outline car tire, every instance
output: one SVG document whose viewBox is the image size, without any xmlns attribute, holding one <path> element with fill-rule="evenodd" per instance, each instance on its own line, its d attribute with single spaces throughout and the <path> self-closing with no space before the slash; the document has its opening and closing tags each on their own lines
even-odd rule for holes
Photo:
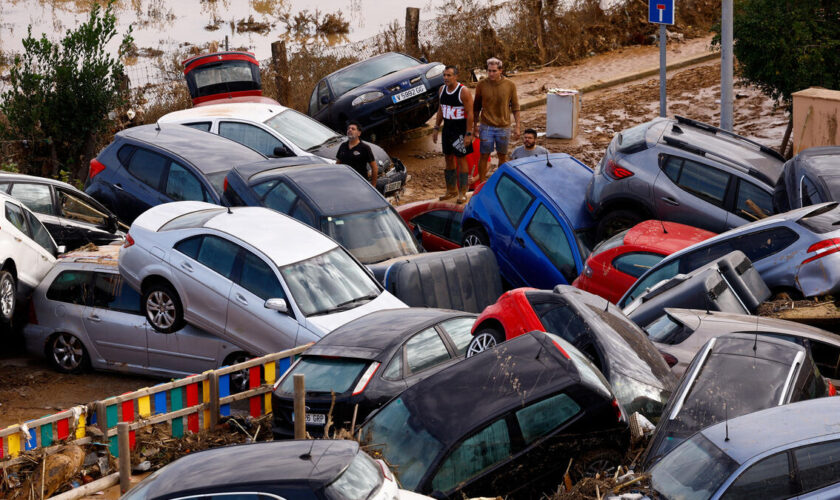
<svg viewBox="0 0 840 500">
<path fill-rule="evenodd" d="M 496 329 L 491 327 L 484 327 L 475 333 L 467 349 L 466 357 L 470 357 L 490 349 L 505 341 L 505 335 Z"/>
<path fill-rule="evenodd" d="M 4 270 L 0 272 L 0 316 L 5 323 L 11 323 L 15 313 L 16 303 L 17 283 L 14 275 L 8 271 Z"/>
<path fill-rule="evenodd" d="M 230 394 L 236 394 L 248 390 L 250 377 L 249 370 L 245 369 L 239 371 L 233 372 L 229 374 L 229 386 Z M 223 363 L 223 366 L 229 366 L 241 363 L 253 358 L 246 353 L 241 351 L 230 354 Z"/>
<path fill-rule="evenodd" d="M 142 296 L 142 308 L 150 325 L 157 331 L 163 333 L 171 333 L 181 329 L 184 325 L 184 317 L 182 304 L 178 295 L 170 284 L 162 282 L 150 284 L 145 290 Z"/>
<path fill-rule="evenodd" d="M 47 356 L 51 364 L 59 371 L 65 373 L 80 373 L 86 370 L 90 364 L 90 358 L 83 344 L 79 338 L 69 333 L 59 333 L 52 336 L 49 341 L 47 347 Z"/>
<path fill-rule="evenodd" d="M 616 234 L 626 229 L 629 229 L 645 219 L 640 213 L 624 209 L 617 209 L 609 212 L 600 218 L 597 228 L 597 237 L 599 241 L 603 241 Z"/>
<path fill-rule="evenodd" d="M 465 231 L 464 231 L 461 242 L 463 247 L 482 245 L 489 246 L 489 238 L 485 230 L 481 227 L 471 227 Z"/>
<path fill-rule="evenodd" d="M 617 450 L 609 448 L 599 448 L 586 451 L 578 456 L 574 469 L 578 478 L 589 477 L 593 477 L 597 474 L 603 474 L 604 472 L 621 464 L 622 455 Z"/>
</svg>

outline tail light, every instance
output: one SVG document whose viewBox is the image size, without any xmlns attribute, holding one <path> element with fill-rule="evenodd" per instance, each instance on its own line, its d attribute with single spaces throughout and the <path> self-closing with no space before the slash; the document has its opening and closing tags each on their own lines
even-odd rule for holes
<svg viewBox="0 0 840 500">
<path fill-rule="evenodd" d="M 223 184 L 223 191 L 226 192 L 228 191 L 229 187 L 229 185 L 227 177 L 225 177 Z"/>
<path fill-rule="evenodd" d="M 818 242 L 810 246 L 806 252 L 816 254 L 804 260 L 801 264 L 803 265 L 823 257 L 840 251 L 840 238 L 832 238 Z"/>
<path fill-rule="evenodd" d="M 36 312 L 33 300 L 30 300 L 29 305 L 28 318 L 28 322 L 31 324 L 35 324 L 35 325 L 39 324 L 38 321 Z M 833 390 L 833 385 L 832 388 Z"/>
<path fill-rule="evenodd" d="M 615 412 L 617 419 L 617 421 L 622 422 L 624 421 L 624 416 L 620 405 L 617 400 L 618 399 L 613 399 L 611 404 Z"/>
<path fill-rule="evenodd" d="M 553 340 L 552 341 L 552 342 L 557 348 L 567 359 L 571 359 L 569 355 L 563 348 L 560 344 Z"/>
<path fill-rule="evenodd" d="M 383 460 L 379 459 L 375 460 L 378 464 L 382 473 L 384 479 L 388 480 L 393 481 L 393 476 L 389 470 L 387 465 Z"/>
<path fill-rule="evenodd" d="M 660 352 L 660 353 L 670 368 L 674 366 L 678 363 L 678 359 L 672 355 L 667 353 L 664 353 Z"/>
<path fill-rule="evenodd" d="M 835 387 L 831 381 L 827 380 L 828 386 L 828 395 L 831 396 L 835 396 L 837 395 L 837 391 Z"/>
<path fill-rule="evenodd" d="M 377 362 L 373 362 L 367 369 L 363 374 L 352 393 L 353 396 L 361 394 L 365 389 L 368 384 L 379 367 L 381 363 Z"/>
<path fill-rule="evenodd" d="M 135 242 L 133 238 L 130 234 L 126 234 L 125 241 L 123 247 L 123 248 L 127 248 L 133 245 L 134 245 Z"/>
<path fill-rule="evenodd" d="M 89 171 L 89 179 L 91 180 L 100 173 L 106 169 L 105 165 L 100 162 L 96 159 L 92 159 L 90 162 Z"/>
<path fill-rule="evenodd" d="M 633 172 L 623 167 L 622 167 L 612 160 L 609 160 L 606 164 L 605 169 L 605 173 L 610 177 L 616 180 L 627 178 L 633 176 L 634 174 Z"/>
</svg>

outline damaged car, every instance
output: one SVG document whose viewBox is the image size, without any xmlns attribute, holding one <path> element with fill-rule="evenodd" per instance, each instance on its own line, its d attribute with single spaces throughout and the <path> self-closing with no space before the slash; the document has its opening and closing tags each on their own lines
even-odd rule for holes
<svg viewBox="0 0 840 500">
<path fill-rule="evenodd" d="M 789 210 L 832 201 L 840 201 L 840 147 L 834 146 L 808 148 L 785 163 L 782 174 L 774 193 L 774 204 L 778 212 L 784 212 Z"/>
<path fill-rule="evenodd" d="M 462 359 L 471 338 L 470 331 L 475 319 L 475 314 L 428 308 L 411 308 L 377 311 L 345 324 L 324 337 L 305 352 L 276 384 L 272 396 L 273 432 L 276 439 L 294 437 L 294 374 L 305 375 L 306 405 L 306 427 L 309 434 L 320 438 L 327 431 L 326 422 L 329 415 L 331 429 L 350 429 L 354 418 L 360 423 L 372 412 L 412 385 Z"/>
<path fill-rule="evenodd" d="M 542 332 L 530 332 L 493 349 L 455 364 L 414 385 L 370 416 L 360 431 L 363 442 L 395 468 L 398 479 L 405 488 L 440 498 L 455 498 L 485 496 L 512 498 L 540 498 L 544 492 L 555 491 L 572 457 L 578 473 L 601 471 L 617 465 L 629 440 L 628 424 L 620 406 L 602 375 L 577 349 L 560 337 Z"/>
</svg>

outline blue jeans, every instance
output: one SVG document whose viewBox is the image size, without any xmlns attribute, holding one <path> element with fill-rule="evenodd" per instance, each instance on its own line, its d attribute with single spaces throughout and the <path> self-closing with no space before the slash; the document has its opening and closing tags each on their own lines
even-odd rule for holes
<svg viewBox="0 0 840 500">
<path fill-rule="evenodd" d="M 480 154 L 485 155 L 492 153 L 495 150 L 498 154 L 507 155 L 508 148 L 510 140 L 510 128 L 495 127 L 484 124 L 480 124 L 479 130 L 480 142 Z"/>
</svg>

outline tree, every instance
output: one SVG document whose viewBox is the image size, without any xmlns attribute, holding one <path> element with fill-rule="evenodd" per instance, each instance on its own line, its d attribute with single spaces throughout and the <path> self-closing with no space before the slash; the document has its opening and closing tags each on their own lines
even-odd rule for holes
<svg viewBox="0 0 840 500">
<path fill-rule="evenodd" d="M 112 9 L 113 0 L 109 0 L 104 9 L 94 2 L 87 21 L 73 30 L 68 30 L 59 44 L 50 41 L 44 33 L 39 39 L 33 38 L 30 24 L 26 38 L 22 42 L 24 53 L 16 56 L 10 72 L 10 89 L 3 93 L 0 108 L 7 121 L 0 126 L 0 133 L 8 139 L 29 141 L 35 153 L 46 151 L 50 159 L 48 167 L 34 173 L 56 176 L 61 166 L 78 179 L 86 178 L 89 161 L 94 155 L 99 135 L 108 129 L 111 122 L 107 115 L 124 102 L 125 92 L 123 65 L 120 60 L 132 42 L 131 26 L 123 37 L 116 58 L 107 52 L 106 47 L 116 34 L 116 18 Z"/>
</svg>

